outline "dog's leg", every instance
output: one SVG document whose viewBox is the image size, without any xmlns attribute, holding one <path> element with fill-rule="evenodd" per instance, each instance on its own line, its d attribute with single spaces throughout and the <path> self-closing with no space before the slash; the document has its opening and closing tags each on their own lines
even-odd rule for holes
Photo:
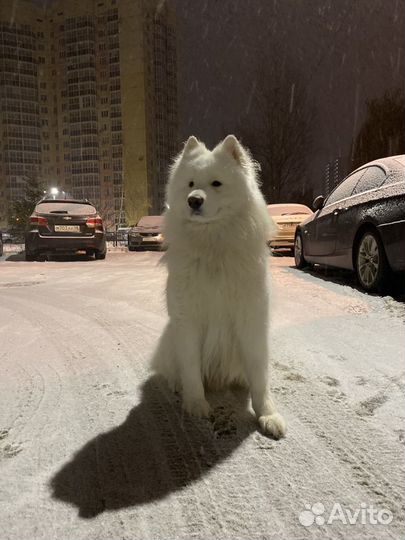
<svg viewBox="0 0 405 540">
<path fill-rule="evenodd" d="M 249 321 L 245 326 L 240 338 L 245 370 L 249 384 L 253 407 L 263 432 L 277 439 L 284 437 L 286 430 L 286 426 L 283 417 L 277 412 L 275 404 L 270 394 L 268 380 L 268 360 L 269 356 L 266 329 L 259 324 L 256 328 Z"/>
<path fill-rule="evenodd" d="M 170 324 L 167 324 L 161 337 L 152 359 L 152 369 L 157 373 L 163 376 L 166 380 L 170 389 L 174 392 L 179 391 L 181 388 L 177 366 L 175 360 L 175 350 L 173 332 Z"/>
<path fill-rule="evenodd" d="M 199 345 L 199 337 L 197 332 L 188 324 L 176 327 L 175 335 L 176 351 L 176 359 L 179 370 L 182 388 L 183 408 L 190 414 L 199 417 L 206 417 L 209 413 L 209 405 L 205 398 L 204 390 L 201 373 L 201 361 L 200 357 L 201 353 Z"/>
</svg>

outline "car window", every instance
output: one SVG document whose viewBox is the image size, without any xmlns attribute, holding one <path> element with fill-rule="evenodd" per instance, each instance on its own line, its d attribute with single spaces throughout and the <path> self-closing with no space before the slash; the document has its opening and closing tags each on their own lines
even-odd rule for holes
<svg viewBox="0 0 405 540">
<path fill-rule="evenodd" d="M 377 166 L 368 167 L 356 185 L 354 189 L 353 194 L 357 194 L 362 193 L 369 190 L 375 189 L 379 187 L 384 183 L 386 174 L 384 170 Z"/>
<path fill-rule="evenodd" d="M 354 173 L 341 182 L 335 189 L 328 198 L 324 206 L 329 205 L 346 198 L 351 196 L 355 187 L 365 173 L 367 169 L 363 169 L 359 171 Z"/>
<path fill-rule="evenodd" d="M 96 209 L 91 205 L 83 203 L 65 202 L 53 202 L 48 201 L 39 203 L 34 210 L 39 213 L 63 213 L 73 215 L 83 215 L 96 214 Z"/>
<path fill-rule="evenodd" d="M 384 185 L 394 184 L 400 182 L 405 182 L 405 171 L 403 168 L 399 170 L 392 171 L 391 174 L 387 175 L 385 180 Z"/>
<path fill-rule="evenodd" d="M 137 226 L 148 227 L 159 227 L 163 225 L 163 216 L 143 216 L 139 221 L 137 225 Z"/>
</svg>

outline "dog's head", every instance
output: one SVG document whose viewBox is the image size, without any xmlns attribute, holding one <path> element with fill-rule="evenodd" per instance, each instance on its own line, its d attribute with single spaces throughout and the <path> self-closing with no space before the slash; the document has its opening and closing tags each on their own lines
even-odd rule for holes
<svg viewBox="0 0 405 540">
<path fill-rule="evenodd" d="M 175 160 L 171 170 L 167 193 L 167 200 L 170 211 L 180 218 L 190 222 L 207 224 L 225 219 L 239 213 L 257 187 L 255 173 L 255 166 L 249 154 L 233 135 L 229 135 L 211 151 L 201 142 L 192 135 L 186 142 L 183 150 Z"/>
</svg>

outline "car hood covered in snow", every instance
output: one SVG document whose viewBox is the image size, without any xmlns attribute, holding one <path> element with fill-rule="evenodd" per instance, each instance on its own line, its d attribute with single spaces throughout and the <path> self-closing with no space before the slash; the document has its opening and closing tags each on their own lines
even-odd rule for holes
<svg viewBox="0 0 405 540">
<path fill-rule="evenodd" d="M 154 233 L 158 234 L 162 233 L 164 220 L 163 216 L 145 216 L 140 219 L 137 225 L 131 228 L 130 232 L 141 233 Z"/>
</svg>

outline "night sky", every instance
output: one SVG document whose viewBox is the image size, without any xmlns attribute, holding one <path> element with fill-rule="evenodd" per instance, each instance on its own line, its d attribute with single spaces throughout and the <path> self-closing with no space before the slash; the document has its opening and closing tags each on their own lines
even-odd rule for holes
<svg viewBox="0 0 405 540">
<path fill-rule="evenodd" d="M 184 140 L 193 133 L 211 147 L 231 131 L 237 135 L 240 124 L 254 128 L 261 123 L 261 111 L 254 107 L 254 94 L 258 91 L 257 68 L 279 60 L 292 67 L 297 78 L 304 86 L 314 111 L 311 127 L 313 142 L 308 162 L 309 182 L 319 191 L 322 185 L 326 164 L 340 156 L 342 165 L 341 175 L 350 172 L 349 158 L 352 140 L 358 132 L 365 117 L 367 99 L 381 97 L 387 89 L 405 88 L 405 2 L 401 0 L 167 0 L 176 10 L 178 43 L 179 139 Z M 52 0 L 32 0 L 40 5 Z"/>
<path fill-rule="evenodd" d="M 192 133 L 212 147 L 228 132 L 236 132 L 241 122 L 254 126 L 260 124 L 260 112 L 252 108 L 252 95 L 256 90 L 257 64 L 281 59 L 294 68 L 294 73 L 305 85 L 308 96 L 314 106 L 313 130 L 314 138 L 309 164 L 311 182 L 320 190 L 326 163 L 341 155 L 345 168 L 349 158 L 351 141 L 358 131 L 365 116 L 365 100 L 382 95 L 387 90 L 404 86 L 405 3 L 400 0 L 171 0 L 177 11 L 178 40 L 180 139 L 185 139 Z"/>
</svg>

